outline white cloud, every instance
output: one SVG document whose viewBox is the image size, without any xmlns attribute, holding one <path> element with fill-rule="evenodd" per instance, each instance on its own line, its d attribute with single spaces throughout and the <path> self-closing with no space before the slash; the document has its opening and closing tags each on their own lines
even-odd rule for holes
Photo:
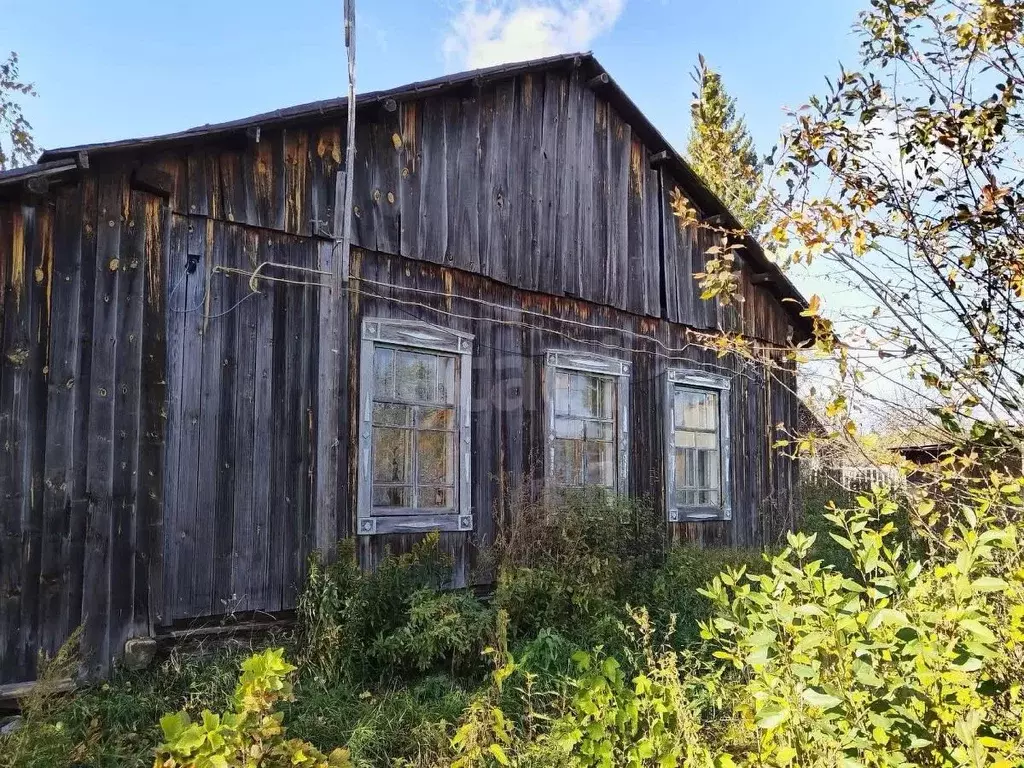
<svg viewBox="0 0 1024 768">
<path fill-rule="evenodd" d="M 444 51 L 448 65 L 454 68 L 475 68 L 578 50 L 587 50 L 594 39 L 612 28 L 622 13 L 626 0 L 460 0 L 460 4 L 449 26 L 444 43 Z"/>
</svg>

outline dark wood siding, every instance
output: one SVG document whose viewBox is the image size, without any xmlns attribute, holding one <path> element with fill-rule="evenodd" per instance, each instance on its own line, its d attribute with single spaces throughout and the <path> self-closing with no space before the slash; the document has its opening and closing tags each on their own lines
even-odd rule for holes
<svg viewBox="0 0 1024 768">
<path fill-rule="evenodd" d="M 102 670 L 130 633 L 149 631 L 148 598 L 152 525 L 158 525 L 160 491 L 151 480 L 160 471 L 153 445 L 162 453 L 162 424 L 153 409 L 163 409 L 161 327 L 144 322 L 158 312 L 166 209 L 150 194 L 130 190 L 125 174 L 110 171 L 58 192 L 51 200 L 35 206 L 0 203 L 0 271 L 3 287 L 3 336 L 0 381 L 0 488 L 3 494 L 0 515 L 0 681 L 31 678 L 38 649 L 54 652 L 74 628 L 82 624 L 86 671 Z"/>
<path fill-rule="evenodd" d="M 577 297 L 640 314 L 660 317 L 659 184 L 647 148 L 615 110 L 581 83 L 578 69 L 509 79 L 463 93 L 401 102 L 392 113 L 378 107 L 361 111 L 357 137 L 353 209 L 355 244 L 368 250 L 394 254 L 479 273 L 522 289 Z M 344 149 L 339 124 L 263 129 L 256 138 L 140 159 L 168 173 L 173 183 L 169 203 L 175 212 L 243 223 L 296 235 L 331 235 L 335 200 L 335 174 Z"/>
<path fill-rule="evenodd" d="M 772 445 L 777 436 L 776 426 L 795 424 L 795 377 L 780 353 L 761 364 L 733 354 L 722 357 L 689 328 L 572 298 L 550 296 L 512 288 L 483 277 L 390 255 L 359 250 L 353 256 L 350 327 L 358 327 L 364 317 L 412 319 L 475 334 L 473 370 L 473 506 L 477 527 L 473 534 L 443 534 L 441 543 L 456 555 L 458 584 L 472 574 L 477 549 L 492 539 L 495 523 L 512 512 L 504 508 L 511 489 L 543 472 L 545 406 L 542 382 L 546 350 L 590 351 L 632 362 L 631 397 L 630 494 L 662 506 L 664 497 L 663 375 L 667 366 L 690 367 L 727 376 L 734 386 L 731 399 L 733 520 L 671 524 L 671 539 L 711 545 L 755 546 L 778 541 L 795 522 L 789 504 L 796 464 Z M 405 551 L 420 537 L 398 535 L 360 538 L 360 551 L 363 565 L 371 566 L 386 550 Z M 358 408 L 358 372 L 355 361 L 349 373 L 350 409 Z M 358 334 L 351 334 L 350 360 L 357 361 Z M 354 420 L 350 440 L 357 439 Z"/>
<path fill-rule="evenodd" d="M 784 346 L 792 330 L 785 308 L 742 266 L 739 304 L 702 301 L 692 275 L 701 269 L 710 233 L 681 228 L 668 211 L 675 179 L 651 166 L 651 151 L 617 111 L 567 67 L 360 111 L 353 211 L 356 237 L 348 286 L 329 300 L 323 273 L 344 256 L 335 247 L 337 172 L 344 150 L 340 126 L 327 118 L 178 147 L 108 155 L 45 197 L 0 204 L 0 682 L 32 678 L 37 650 L 54 651 L 74 628 L 82 624 L 88 674 L 102 674 L 128 637 L 228 613 L 291 609 L 312 549 L 353 532 L 358 368 L 361 321 L 367 317 L 411 319 L 473 333 L 473 533 L 443 533 L 442 544 L 455 558 L 454 585 L 481 579 L 477 554 L 511 514 L 508 497 L 542 471 L 544 450 L 544 353 L 550 349 L 589 351 L 632 361 L 629 492 L 663 504 L 664 482 L 662 373 L 669 362 L 721 373 L 732 379 L 733 520 L 672 525 L 673 540 L 745 546 L 775 542 L 794 521 L 795 464 L 771 447 L 779 424 L 796 424 L 795 374 L 777 350 L 770 367 L 712 350 L 714 335 L 736 331 L 771 349 Z M 360 559 L 370 568 L 388 551 L 406 551 L 418 537 L 391 535 L 359 539 Z M 317 509 L 318 454 L 338 463 L 335 509 Z M 320 337 L 334 313 L 341 317 L 342 340 L 322 358 Z M 340 370 L 338 392 L 322 386 L 322 371 Z M 321 412 L 337 406 L 335 426 Z"/>
</svg>

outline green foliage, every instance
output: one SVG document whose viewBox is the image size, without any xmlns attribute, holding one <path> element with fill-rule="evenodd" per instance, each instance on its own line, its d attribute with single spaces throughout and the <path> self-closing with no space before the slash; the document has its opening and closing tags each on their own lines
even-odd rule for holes
<svg viewBox="0 0 1024 768">
<path fill-rule="evenodd" d="M 548 737 L 569 765 L 590 768 L 673 766 L 708 761 L 710 751 L 699 742 L 700 710 L 694 703 L 700 699 L 693 676 L 681 676 L 680 656 L 669 648 L 656 652 L 651 643 L 651 628 L 646 615 L 642 611 L 634 616 L 639 627 L 642 656 L 631 675 L 615 657 L 579 651 L 574 657 L 579 675 L 570 682 L 570 698 L 565 712 L 555 722 Z M 698 686 L 706 686 L 708 681 L 701 681 Z"/>
<path fill-rule="evenodd" d="M 317 557 L 311 558 L 307 585 L 299 601 L 299 662 L 308 677 L 326 687 L 340 682 L 368 680 L 385 673 L 424 672 L 447 663 L 454 669 L 465 669 L 477 662 L 492 620 L 490 612 L 470 593 L 440 591 L 451 570 L 450 558 L 439 551 L 439 535 L 429 534 L 406 555 L 385 557 L 373 572 L 361 572 L 355 557 L 354 544 L 351 540 L 340 543 L 335 561 L 325 566 Z"/>
<path fill-rule="evenodd" d="M 22 81 L 19 70 L 19 58 L 17 53 L 12 51 L 6 60 L 0 61 L 0 134 L 5 140 L 0 142 L 0 171 L 32 162 L 35 151 L 35 146 L 31 135 L 32 127 L 24 115 L 20 99 L 24 97 L 31 97 L 36 95 L 33 84 Z"/>
<path fill-rule="evenodd" d="M 440 592 L 424 587 L 407 599 L 407 621 L 392 633 L 381 637 L 373 648 L 373 656 L 382 659 L 389 659 L 400 665 L 410 664 L 415 670 L 426 671 L 442 660 L 451 660 L 453 666 L 465 668 L 478 661 L 493 622 L 493 615 L 475 597 L 465 592 Z"/>
<path fill-rule="evenodd" d="M 943 533 L 949 554 L 923 562 L 908 558 L 891 519 L 898 507 L 884 492 L 857 498 L 857 508 L 830 513 L 834 540 L 851 554 L 854 578 L 809 558 L 815 536 L 790 535 L 788 548 L 772 560 L 771 573 L 752 577 L 739 571 L 722 574 L 705 592 L 717 605 L 717 616 L 703 627 L 706 638 L 717 648 L 714 655 L 741 673 L 731 690 L 732 708 L 743 728 L 732 747 L 736 760 L 761 766 L 818 765 L 938 766 L 1017 765 L 1021 759 L 1021 696 L 1022 586 L 1016 526 L 1002 523 L 988 511 L 1005 506 L 997 491 L 961 510 L 961 518 Z"/>
<path fill-rule="evenodd" d="M 665 556 L 666 545 L 663 515 L 649 503 L 621 498 L 610 498 L 603 492 L 581 490 L 538 499 L 517 499 L 515 523 L 501 529 L 494 544 L 499 573 L 493 602 L 509 615 L 511 640 L 531 639 L 546 627 L 586 642 L 620 636 L 616 625 L 623 618 L 625 604 L 646 604 Z"/>
<path fill-rule="evenodd" d="M 722 83 L 720 74 L 708 68 L 704 59 L 701 55 L 693 77 L 697 88 L 691 108 L 692 123 L 687 151 L 688 162 L 709 187 L 726 205 L 744 227 L 755 235 L 766 220 L 768 212 L 765 201 L 757 199 L 762 179 L 762 168 L 751 138 L 742 117 L 737 117 L 735 99 L 729 96 Z"/>
<path fill-rule="evenodd" d="M 74 749 L 74 736 L 64 721 L 70 702 L 68 697 L 60 692 L 61 682 L 76 677 L 78 664 L 78 647 L 81 629 L 74 631 L 52 659 L 39 658 L 37 684 L 21 702 L 22 720 L 18 728 L 6 737 L 0 737 L 0 768 L 48 768 L 63 764 Z"/>
<path fill-rule="evenodd" d="M 160 724 L 164 740 L 156 749 L 155 768 L 240 768 L 302 766 L 310 768 L 346 768 L 351 766 L 348 750 L 337 748 L 326 756 L 310 744 L 299 739 L 286 739 L 284 725 L 284 714 L 276 709 L 278 704 L 293 699 L 291 677 L 296 668 L 284 660 L 284 649 L 269 649 L 247 659 L 242 665 L 242 673 L 229 711 L 219 715 L 204 709 L 199 722 L 194 722 L 184 710 L 161 717 Z"/>
</svg>

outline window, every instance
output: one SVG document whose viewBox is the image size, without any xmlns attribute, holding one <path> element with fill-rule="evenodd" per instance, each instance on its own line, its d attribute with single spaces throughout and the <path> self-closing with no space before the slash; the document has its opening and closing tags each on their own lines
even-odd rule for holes
<svg viewBox="0 0 1024 768">
<path fill-rule="evenodd" d="M 665 414 L 668 518 L 670 522 L 731 518 L 731 484 L 729 422 L 729 381 L 722 377 L 688 370 L 669 370 L 667 377 L 666 410 Z"/>
<path fill-rule="evenodd" d="M 364 321 L 361 360 L 359 489 L 358 528 L 359 534 L 472 529 L 469 452 L 471 352 L 472 336 L 419 323 L 377 319 Z"/>
<path fill-rule="evenodd" d="M 549 352 L 547 356 L 548 450 L 547 479 L 554 485 L 567 488 L 600 487 L 615 493 L 626 493 L 628 485 L 628 386 L 630 365 L 624 362 L 583 353 Z"/>
</svg>

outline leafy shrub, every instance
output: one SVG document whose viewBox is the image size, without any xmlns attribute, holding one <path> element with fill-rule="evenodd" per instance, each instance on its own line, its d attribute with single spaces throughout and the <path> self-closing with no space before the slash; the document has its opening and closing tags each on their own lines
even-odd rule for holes
<svg viewBox="0 0 1024 768">
<path fill-rule="evenodd" d="M 714 603 L 700 591 L 725 570 L 743 567 L 749 573 L 766 572 L 769 567 L 766 556 L 761 550 L 736 548 L 701 548 L 687 545 L 672 549 L 668 554 L 665 565 L 655 575 L 651 596 L 645 603 L 657 625 L 666 629 L 672 621 L 675 625 L 674 638 L 679 644 L 698 640 L 700 636 L 700 623 L 710 618 L 714 611 Z"/>
<path fill-rule="evenodd" d="M 666 543 L 664 518 L 648 503 L 606 495 L 602 490 L 551 493 L 535 499 L 524 495 L 509 502 L 516 510 L 515 521 L 498 529 L 493 553 L 498 569 L 494 603 L 509 615 L 511 639 L 530 639 L 546 627 L 580 638 L 615 637 L 624 604 L 644 604 L 650 595 L 656 572 L 664 560 Z"/>
<path fill-rule="evenodd" d="M 221 768 L 257 766 L 288 768 L 299 766 L 310 768 L 347 768 L 351 766 L 347 749 L 336 748 L 328 757 L 308 743 L 298 739 L 286 739 L 283 725 L 284 713 L 275 710 L 279 703 L 292 700 L 291 675 L 296 668 L 285 661 L 283 649 L 254 654 L 242 664 L 242 673 L 230 710 L 220 715 L 204 709 L 200 722 L 193 722 L 185 710 L 163 716 L 160 722 L 165 741 L 156 748 L 155 768 Z"/>
<path fill-rule="evenodd" d="M 407 601 L 407 621 L 391 633 L 380 637 L 372 650 L 374 656 L 381 659 L 389 659 L 400 665 L 410 664 L 419 671 L 425 671 L 446 660 L 450 661 L 453 667 L 465 667 L 478 660 L 484 648 L 484 641 L 492 625 L 492 615 L 475 597 L 466 592 L 451 592 L 439 593 L 434 589 L 424 588 L 414 593 Z"/>
<path fill-rule="evenodd" d="M 791 534 L 788 548 L 771 562 L 771 573 L 753 576 L 737 571 L 721 575 L 705 592 L 716 603 L 717 615 L 703 630 L 721 658 L 742 674 L 732 689 L 732 708 L 747 737 L 732 745 L 733 756 L 746 763 L 769 766 L 824 764 L 953 766 L 972 765 L 1019 766 L 1022 756 L 1021 663 L 1024 659 L 1024 575 L 1015 523 L 1001 523 L 991 512 L 999 508 L 1015 517 L 1020 514 L 1019 482 L 997 483 L 991 493 L 960 509 L 960 517 L 943 532 L 947 553 L 922 562 L 908 558 L 892 519 L 899 506 L 882 491 L 858 498 L 857 509 L 830 512 L 834 540 L 850 553 L 854 578 L 809 557 L 815 537 Z"/>
<path fill-rule="evenodd" d="M 298 607 L 298 634 L 299 660 L 309 678 L 325 686 L 345 680 L 367 680 L 386 672 L 423 671 L 448 663 L 455 669 L 464 669 L 476 661 L 490 622 L 490 612 L 469 592 L 440 592 L 451 572 L 451 560 L 439 551 L 439 535 L 432 533 L 405 555 L 387 555 L 373 572 L 363 573 L 357 564 L 353 541 L 341 542 L 335 561 L 325 566 L 315 555 L 310 562 L 310 574 Z"/>
</svg>

